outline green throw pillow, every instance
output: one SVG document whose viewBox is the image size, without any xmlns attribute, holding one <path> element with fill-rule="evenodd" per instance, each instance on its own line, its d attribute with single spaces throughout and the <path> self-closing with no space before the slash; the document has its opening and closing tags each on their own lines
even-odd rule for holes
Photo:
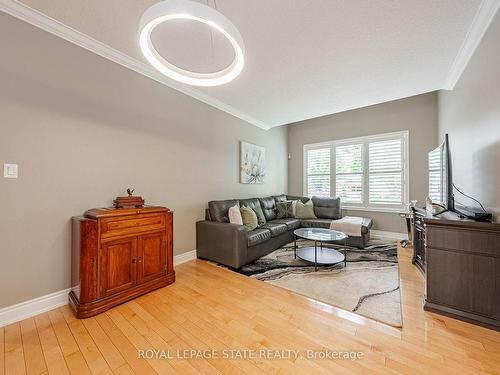
<svg viewBox="0 0 500 375">
<path fill-rule="evenodd" d="M 292 201 L 286 201 L 284 202 L 279 202 L 276 204 L 277 210 L 277 219 L 289 218 L 293 218 L 294 217 L 293 212 L 293 206 Z"/>
<path fill-rule="evenodd" d="M 246 227 L 247 231 L 251 231 L 257 228 L 258 222 L 256 214 L 251 208 L 244 206 L 240 208 L 243 224 Z"/>
<path fill-rule="evenodd" d="M 253 209 L 257 217 L 258 223 L 258 227 L 260 227 L 266 224 L 266 219 L 260 204 Z"/>
<path fill-rule="evenodd" d="M 305 203 L 300 202 L 302 201 L 297 201 L 296 208 L 296 218 L 303 219 L 312 219 L 316 218 L 316 217 L 314 213 L 314 208 L 312 200 L 310 200 Z"/>
</svg>

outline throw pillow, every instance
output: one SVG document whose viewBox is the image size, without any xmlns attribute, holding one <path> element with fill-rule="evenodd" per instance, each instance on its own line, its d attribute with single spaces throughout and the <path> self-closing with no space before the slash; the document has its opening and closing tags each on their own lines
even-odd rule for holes
<svg viewBox="0 0 500 375">
<path fill-rule="evenodd" d="M 310 200 L 305 203 L 300 202 L 302 201 L 297 201 L 296 206 L 296 217 L 302 219 L 312 219 L 316 218 L 315 214 L 314 213 L 314 208 L 312 200 Z"/>
<path fill-rule="evenodd" d="M 296 215 L 296 205 L 298 201 L 299 200 L 293 200 L 291 201 L 292 203 L 292 217 L 294 217 L 295 219 Z"/>
<path fill-rule="evenodd" d="M 229 222 L 232 224 L 236 224 L 243 225 L 242 217 L 239 206 L 237 205 L 234 206 L 229 208 L 228 212 Z"/>
<path fill-rule="evenodd" d="M 279 202 L 276 204 L 277 212 L 277 219 L 290 218 L 294 217 L 293 216 L 293 208 L 292 201 L 287 201 L 283 202 Z"/>
<path fill-rule="evenodd" d="M 243 204 L 243 206 L 247 207 L 253 210 L 257 217 L 258 221 L 258 227 L 260 227 L 266 224 L 266 219 L 262 209 L 258 200 L 257 203 L 258 204 L 253 204 L 249 205 Z"/>
<path fill-rule="evenodd" d="M 247 231 L 251 231 L 257 228 L 258 222 L 256 214 L 251 208 L 243 206 L 240 210 L 243 224 L 246 227 Z"/>
</svg>

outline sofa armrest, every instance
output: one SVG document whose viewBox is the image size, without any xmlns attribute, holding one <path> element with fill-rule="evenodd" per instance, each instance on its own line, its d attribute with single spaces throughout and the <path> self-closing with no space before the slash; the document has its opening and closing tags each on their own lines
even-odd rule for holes
<svg viewBox="0 0 500 375">
<path fill-rule="evenodd" d="M 210 221 L 198 221 L 196 224 L 196 232 L 197 256 L 206 259 L 229 266 L 234 268 L 238 268 L 245 264 L 247 257 L 247 239 L 248 237 L 246 227 L 242 225 Z"/>
<path fill-rule="evenodd" d="M 373 220 L 370 218 L 363 218 L 362 227 L 362 233 L 365 234 L 369 232 L 373 224 Z"/>
</svg>

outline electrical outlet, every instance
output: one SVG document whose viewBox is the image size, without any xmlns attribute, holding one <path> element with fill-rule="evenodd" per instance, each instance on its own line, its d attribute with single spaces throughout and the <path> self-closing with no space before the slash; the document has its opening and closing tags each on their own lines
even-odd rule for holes
<svg viewBox="0 0 500 375">
<path fill-rule="evenodd" d="M 18 165 L 16 164 L 4 164 L 4 178 L 18 178 Z"/>
</svg>

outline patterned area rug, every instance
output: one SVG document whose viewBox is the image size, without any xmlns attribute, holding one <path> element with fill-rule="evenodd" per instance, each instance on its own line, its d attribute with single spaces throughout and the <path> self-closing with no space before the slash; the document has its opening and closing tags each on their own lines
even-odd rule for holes
<svg viewBox="0 0 500 375">
<path fill-rule="evenodd" d="M 293 243 L 277 250 L 235 271 L 248 276 L 295 292 L 303 295 L 359 314 L 396 327 L 402 327 L 401 302 L 397 253 L 397 242 L 377 240 L 371 240 L 365 249 L 347 247 L 347 265 L 344 269 L 344 263 L 331 266 L 319 266 L 318 271 L 314 273 L 314 265 L 298 258 L 294 259 Z M 315 246 L 312 241 L 299 241 L 299 246 Z M 323 245 L 340 250 L 343 246 L 328 244 Z"/>
</svg>

